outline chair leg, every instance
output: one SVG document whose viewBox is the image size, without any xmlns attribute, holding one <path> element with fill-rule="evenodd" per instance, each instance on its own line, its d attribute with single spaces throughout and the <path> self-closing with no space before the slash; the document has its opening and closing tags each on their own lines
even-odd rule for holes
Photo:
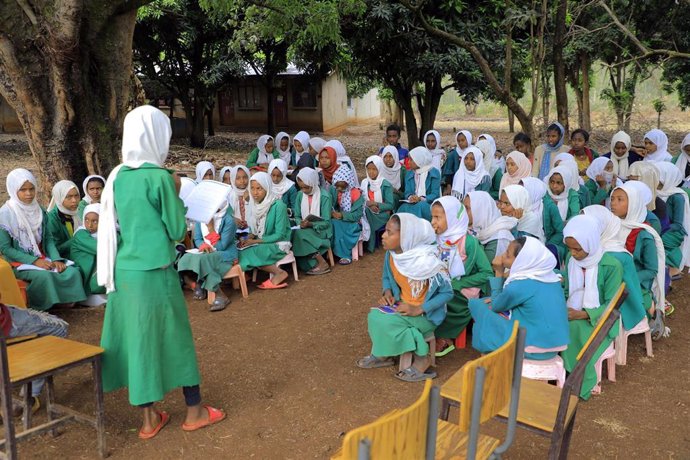
<svg viewBox="0 0 690 460">
<path fill-rule="evenodd" d="M 333 254 L 332 249 L 329 248 L 327 252 L 327 255 L 330 266 L 333 267 L 335 266 L 335 263 Z"/>
<path fill-rule="evenodd" d="M 647 357 L 652 357 L 654 356 L 653 351 L 652 339 L 651 335 L 651 331 L 647 331 L 644 335 L 645 335 L 645 341 L 646 353 Z"/>
<path fill-rule="evenodd" d="M 619 336 L 615 340 L 615 349 L 616 353 L 615 357 L 618 365 L 627 365 L 627 353 L 628 337 L 626 336 L 624 331 L 620 331 Z"/>
<path fill-rule="evenodd" d="M 28 430 L 32 425 L 32 416 L 33 414 L 31 400 L 32 386 L 32 382 L 29 382 L 23 385 L 23 415 L 22 417 L 24 430 Z"/>
<path fill-rule="evenodd" d="M 96 415 L 95 413 L 96 422 L 97 442 L 99 457 L 103 460 L 107 455 L 105 437 L 105 427 L 104 404 L 101 368 L 101 356 L 95 356 L 92 362 L 92 371 L 94 383 L 94 387 L 96 408 Z"/>
<path fill-rule="evenodd" d="M 243 298 L 248 298 L 248 292 L 245 274 L 242 272 L 238 278 L 239 278 L 239 282 Z"/>
<path fill-rule="evenodd" d="M 352 261 L 358 261 L 359 259 L 358 253 L 358 249 L 356 245 L 352 248 L 351 255 Z"/>
<path fill-rule="evenodd" d="M 298 272 L 296 261 L 294 261 L 293 260 L 292 265 L 293 274 L 295 281 L 299 281 Z"/>
<path fill-rule="evenodd" d="M 562 441 L 560 447 L 559 455 L 558 459 L 566 460 L 568 455 L 569 448 L 575 421 L 576 415 L 574 412 L 569 423 L 565 430 Z"/>
<path fill-rule="evenodd" d="M 467 327 L 465 327 L 455 340 L 455 347 L 458 349 L 462 349 L 466 348 L 466 343 Z"/>
<path fill-rule="evenodd" d="M 252 276 L 252 282 L 255 283 L 257 278 L 257 269 L 255 269 L 257 268 L 253 269 Z"/>
<path fill-rule="evenodd" d="M 442 420 L 447 421 L 449 417 L 450 405 L 449 401 L 445 398 L 441 398 L 441 407 L 439 417 Z"/>
<path fill-rule="evenodd" d="M 608 380 L 612 382 L 616 382 L 616 369 L 615 354 L 614 356 L 606 360 L 607 364 L 607 376 Z"/>
<path fill-rule="evenodd" d="M 53 375 L 46 377 L 46 382 L 45 386 L 46 390 L 46 408 L 48 422 L 53 420 L 53 404 L 55 400 L 55 395 Z M 54 438 L 58 435 L 58 431 L 56 429 L 51 430 L 51 434 Z"/>
</svg>

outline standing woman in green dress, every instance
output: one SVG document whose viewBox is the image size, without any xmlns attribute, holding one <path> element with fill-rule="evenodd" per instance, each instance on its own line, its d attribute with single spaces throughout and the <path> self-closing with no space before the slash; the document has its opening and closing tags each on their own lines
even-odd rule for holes
<svg viewBox="0 0 690 460">
<path fill-rule="evenodd" d="M 80 197 L 78 188 L 73 182 L 66 180 L 61 180 L 54 185 L 52 192 L 52 197 L 48 207 L 47 221 L 48 229 L 51 233 L 56 246 L 61 257 L 65 259 L 71 259 L 70 254 L 71 240 L 78 227 L 81 227 L 81 219 L 77 216 Z"/>
<path fill-rule="evenodd" d="M 331 268 L 322 255 L 331 247 L 332 229 L 331 220 L 332 200 L 331 195 L 320 188 L 319 183 L 319 175 L 315 170 L 309 167 L 304 167 L 299 172 L 296 177 L 300 192 L 298 192 L 294 211 L 295 221 L 299 223 L 300 228 L 292 231 L 292 250 L 301 269 L 309 275 L 321 275 L 331 272 Z"/>
<path fill-rule="evenodd" d="M 101 344 L 105 351 L 103 358 L 103 384 L 105 392 L 128 387 L 130 404 L 143 408 L 143 422 L 138 436 L 145 440 L 153 437 L 170 421 L 170 415 L 153 407 L 154 402 L 162 400 L 167 392 L 182 386 L 187 409 L 183 430 L 192 431 L 223 420 L 226 416 L 223 411 L 201 403 L 200 378 L 187 307 L 173 263 L 176 255 L 175 243 L 183 238 L 186 231 L 185 208 L 178 196 L 179 178 L 162 167 L 167 156 L 172 130 L 167 116 L 151 106 L 140 106 L 126 116 L 123 129 L 122 163 L 110 175 L 103 193 L 99 226 L 97 270 L 99 284 L 105 286 L 109 295 L 104 321 Z M 119 246 L 116 227 L 119 222 L 122 242 Z"/>
<path fill-rule="evenodd" d="M 257 172 L 249 179 L 250 201 L 247 211 L 250 233 L 246 239 L 240 241 L 240 248 L 239 262 L 244 272 L 257 268 L 267 272 L 273 276 L 257 287 L 261 289 L 278 289 L 287 287 L 286 281 L 288 274 L 276 265 L 291 249 L 291 232 L 286 205 L 272 192 L 272 182 L 268 173 L 262 172 Z"/>
<path fill-rule="evenodd" d="M 58 251 L 47 223 L 47 215 L 35 199 L 37 183 L 32 173 L 21 167 L 10 172 L 6 180 L 7 191 L 10 198 L 0 209 L 0 252 L 5 260 L 14 267 L 15 278 L 29 282 L 27 289 L 29 307 L 38 310 L 45 311 L 57 304 L 72 304 L 86 299 L 79 270 L 74 267 L 68 267 Z M 37 266 L 41 270 L 16 270 L 22 264 Z"/>
<path fill-rule="evenodd" d="M 364 194 L 366 207 L 365 208 L 366 217 L 371 229 L 370 237 L 367 243 L 367 251 L 374 252 L 376 245 L 376 231 L 384 227 L 391 215 L 391 211 L 395 208 L 395 202 L 392 185 L 384 178 L 382 172 L 385 167 L 381 158 L 377 154 L 367 158 L 365 164 L 367 176 L 361 183 L 361 189 Z"/>
<path fill-rule="evenodd" d="M 82 188 L 84 195 L 83 199 L 79 203 L 77 211 L 79 218 L 83 221 L 84 208 L 90 204 L 100 203 L 102 192 L 105 185 L 105 178 L 99 175 L 90 175 L 83 181 Z"/>
</svg>

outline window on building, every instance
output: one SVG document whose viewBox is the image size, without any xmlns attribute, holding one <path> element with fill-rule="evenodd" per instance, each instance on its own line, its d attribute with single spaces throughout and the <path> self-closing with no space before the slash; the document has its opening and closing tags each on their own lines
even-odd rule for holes
<svg viewBox="0 0 690 460">
<path fill-rule="evenodd" d="M 317 108 L 317 82 L 307 81 L 296 83 L 293 87 L 293 107 L 298 108 Z"/>
<path fill-rule="evenodd" d="M 242 109 L 261 109 L 261 88 L 257 85 L 250 82 L 239 84 L 238 89 L 238 107 Z"/>
</svg>

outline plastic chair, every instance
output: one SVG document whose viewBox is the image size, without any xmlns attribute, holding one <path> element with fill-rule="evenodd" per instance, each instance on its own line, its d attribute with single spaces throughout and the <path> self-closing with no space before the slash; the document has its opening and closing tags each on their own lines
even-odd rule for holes
<svg viewBox="0 0 690 460">
<path fill-rule="evenodd" d="M 279 267 L 283 265 L 290 264 L 292 265 L 293 274 L 295 281 L 299 281 L 297 265 L 295 257 L 292 251 L 288 251 L 286 255 L 280 260 L 275 265 Z M 254 268 L 252 276 L 252 282 L 255 282 L 257 277 L 258 269 Z M 268 277 L 272 279 L 272 274 Z"/>
<path fill-rule="evenodd" d="M 334 256 L 331 248 L 328 248 L 327 253 L 327 255 L 328 261 L 331 267 L 334 267 L 335 265 Z"/>
<path fill-rule="evenodd" d="M 627 365 L 627 358 L 628 336 L 633 335 L 644 333 L 645 341 L 646 355 L 649 357 L 653 357 L 653 349 L 651 333 L 647 318 L 643 318 L 640 322 L 629 331 L 625 331 L 621 322 L 619 334 L 615 340 L 616 360 L 616 364 L 621 365 Z"/>
<path fill-rule="evenodd" d="M 612 382 L 616 382 L 615 370 L 616 362 L 615 360 L 616 354 L 613 341 L 602 354 L 595 364 L 595 369 L 597 377 L 597 383 L 592 390 L 592 394 L 601 394 L 602 369 L 604 360 L 607 364 L 607 379 Z"/>
<path fill-rule="evenodd" d="M 358 261 L 360 257 L 363 257 L 364 253 L 363 245 L 363 241 L 359 240 L 352 250 L 352 261 Z"/>
<path fill-rule="evenodd" d="M 533 380 L 550 381 L 557 381 L 557 387 L 562 388 L 565 382 L 566 374 L 563 361 L 561 357 L 557 355 L 547 360 L 534 360 L 525 358 L 523 365 L 523 371 L 522 376 Z M 526 347 L 525 352 L 530 353 L 536 353 L 559 352 L 567 349 L 567 345 L 546 349 L 533 346 Z"/>
<path fill-rule="evenodd" d="M 243 298 L 248 298 L 248 291 L 247 287 L 245 274 L 242 270 L 240 265 L 238 264 L 232 267 L 223 277 L 223 279 L 228 279 L 237 278 L 240 286 Z M 207 301 L 209 305 L 213 304 L 216 298 L 216 293 L 209 291 L 207 294 Z"/>
<path fill-rule="evenodd" d="M 430 356 L 431 366 L 435 366 L 436 340 L 433 333 L 423 339 L 429 344 L 429 353 L 427 356 Z M 399 370 L 402 371 L 412 366 L 413 360 L 413 352 L 408 352 L 401 355 L 399 361 Z"/>
<path fill-rule="evenodd" d="M 456 338 L 454 344 L 457 350 L 458 349 L 462 349 L 466 348 L 467 334 L 467 328 L 466 326 Z"/>
</svg>

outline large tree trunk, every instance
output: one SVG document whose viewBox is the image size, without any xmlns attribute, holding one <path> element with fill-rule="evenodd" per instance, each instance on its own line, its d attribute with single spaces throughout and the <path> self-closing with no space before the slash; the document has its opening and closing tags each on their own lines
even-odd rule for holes
<svg viewBox="0 0 690 460">
<path fill-rule="evenodd" d="M 591 121 L 590 92 L 591 85 L 589 75 L 591 63 L 588 55 L 583 53 L 581 57 L 581 63 L 582 103 L 582 118 L 580 127 L 589 132 L 592 128 Z"/>
<path fill-rule="evenodd" d="M 441 77 L 434 80 L 428 80 L 425 84 L 424 92 L 423 96 L 418 90 L 417 95 L 417 104 L 420 115 L 420 121 L 419 136 L 416 145 L 424 145 L 425 141 L 424 136 L 426 132 L 433 129 L 441 99 L 444 91 Z"/>
<path fill-rule="evenodd" d="M 205 128 L 204 124 L 205 118 L 205 107 L 204 98 L 196 93 L 195 92 L 190 139 L 190 147 L 203 148 L 205 144 Z"/>
<path fill-rule="evenodd" d="M 509 93 L 511 92 L 512 80 L 512 28 L 510 24 L 506 24 L 505 62 L 504 71 L 504 84 L 505 90 Z M 512 111 L 508 107 L 507 111 L 508 115 L 509 130 L 510 134 L 515 132 L 514 127 L 514 116 Z"/>
<path fill-rule="evenodd" d="M 559 0 L 556 14 L 552 60 L 554 69 L 554 86 L 556 99 L 557 115 L 557 119 L 563 126 L 567 134 L 569 131 L 568 104 L 566 85 L 566 71 L 563 56 L 563 52 L 566 28 L 567 0 Z"/>
<path fill-rule="evenodd" d="M 267 108 L 266 133 L 271 136 L 275 135 L 274 99 L 274 76 L 270 75 L 265 76 L 266 95 L 267 99 L 266 104 Z"/>
<path fill-rule="evenodd" d="M 412 88 L 397 88 L 392 89 L 396 104 L 400 107 L 403 112 L 405 123 L 407 129 L 408 145 L 410 149 L 420 145 L 418 135 L 417 122 L 414 107 L 412 103 Z"/>
<path fill-rule="evenodd" d="M 0 93 L 15 110 L 26 134 L 32 154 L 36 162 L 43 189 L 47 190 L 58 179 L 71 179 L 78 183 L 89 173 L 108 174 L 119 161 L 122 123 L 129 102 L 132 50 L 132 39 L 137 7 L 145 2 L 112 1 L 75 2 L 62 0 L 44 11 L 25 2 L 3 2 L 0 26 Z"/>
</svg>

